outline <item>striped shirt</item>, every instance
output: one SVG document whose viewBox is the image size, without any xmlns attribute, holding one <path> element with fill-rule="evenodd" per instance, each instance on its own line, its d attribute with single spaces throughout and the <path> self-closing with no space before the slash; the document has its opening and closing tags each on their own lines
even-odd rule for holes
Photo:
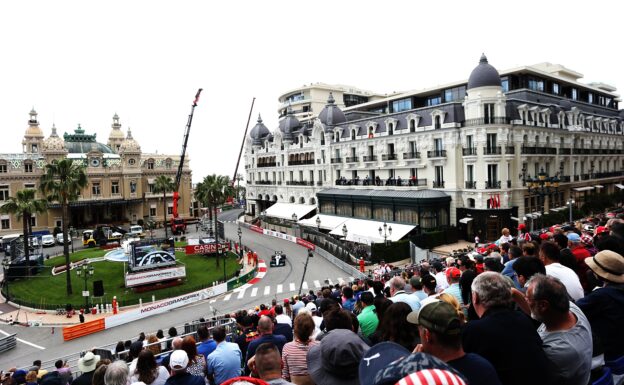
<svg viewBox="0 0 624 385">
<path fill-rule="evenodd" d="M 282 378 L 290 382 L 291 376 L 303 376 L 308 375 L 307 356 L 310 347 L 317 345 L 320 341 L 310 340 L 306 345 L 297 340 L 286 343 L 283 348 L 282 355 L 282 361 L 283 365 L 282 372 Z"/>
</svg>

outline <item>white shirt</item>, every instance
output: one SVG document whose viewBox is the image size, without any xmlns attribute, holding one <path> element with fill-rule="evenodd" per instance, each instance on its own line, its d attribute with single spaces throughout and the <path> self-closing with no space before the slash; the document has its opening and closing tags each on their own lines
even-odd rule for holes
<svg viewBox="0 0 624 385">
<path fill-rule="evenodd" d="M 276 323 L 278 323 L 287 324 L 292 326 L 292 322 L 289 316 L 285 314 L 278 314 L 280 315 L 276 315 L 275 320 L 276 318 Z"/>
<path fill-rule="evenodd" d="M 499 239 L 499 245 L 502 245 L 504 243 L 510 243 L 513 238 L 511 235 L 506 235 L 508 236 L 502 235 Z"/>
<path fill-rule="evenodd" d="M 579 279 L 575 272 L 571 269 L 558 263 L 553 263 L 545 266 L 547 276 L 548 275 L 554 277 L 560 280 L 566 288 L 568 293 L 573 300 L 576 301 L 579 299 L 584 297 L 584 292 Z"/>
<path fill-rule="evenodd" d="M 434 277 L 435 277 L 436 281 L 436 291 L 439 292 L 449 287 L 449 285 L 446 276 L 445 271 L 441 271 L 443 272 L 436 273 Z"/>
</svg>

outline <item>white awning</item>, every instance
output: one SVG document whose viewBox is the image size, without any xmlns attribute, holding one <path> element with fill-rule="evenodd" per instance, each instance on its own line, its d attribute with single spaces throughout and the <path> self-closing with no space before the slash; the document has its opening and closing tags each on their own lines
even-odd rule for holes
<svg viewBox="0 0 624 385">
<path fill-rule="evenodd" d="M 560 211 L 566 210 L 568 208 L 565 206 L 563 207 L 559 207 L 550 209 L 553 211 L 559 212 Z"/>
<path fill-rule="evenodd" d="M 600 189 L 604 187 L 603 185 L 595 185 L 594 187 L 598 189 Z"/>
<path fill-rule="evenodd" d="M 332 230 L 340 226 L 350 218 L 345 217 L 335 216 L 331 215 L 319 214 L 308 219 L 300 220 L 297 224 L 310 227 L 317 228 L 317 218 L 321 218 L 320 224 L 320 228 L 326 230 Z"/>
<path fill-rule="evenodd" d="M 592 190 L 595 188 L 592 186 L 584 186 L 586 187 L 581 187 L 573 188 L 573 190 L 581 192 L 581 191 L 585 191 Z"/>
<path fill-rule="evenodd" d="M 459 223 L 461 223 L 466 224 L 474 219 L 471 217 L 466 217 L 461 219 L 460 218 Z"/>
<path fill-rule="evenodd" d="M 266 210 L 266 216 L 271 217 L 279 218 L 288 220 L 292 220 L 293 214 L 297 215 L 297 218 L 301 218 L 316 209 L 317 205 L 306 205 L 302 204 L 288 203 L 279 202 L 274 204 Z"/>
<path fill-rule="evenodd" d="M 334 235 L 343 236 L 343 226 L 346 226 L 347 230 L 347 241 L 366 244 L 385 242 L 383 235 L 379 236 L 379 228 L 381 227 L 383 232 L 383 222 L 372 220 L 368 220 L 348 218 L 344 223 L 334 229 L 329 233 Z M 395 223 L 386 222 L 389 228 L 392 227 L 392 232 L 386 236 L 389 241 L 397 241 L 404 237 L 408 233 L 415 228 L 415 226 Z"/>
<path fill-rule="evenodd" d="M 620 184 L 615 184 L 616 187 L 620 189 L 624 189 L 624 185 Z"/>
<path fill-rule="evenodd" d="M 510 217 L 511 220 L 519 222 L 519 218 L 515 217 Z"/>
</svg>

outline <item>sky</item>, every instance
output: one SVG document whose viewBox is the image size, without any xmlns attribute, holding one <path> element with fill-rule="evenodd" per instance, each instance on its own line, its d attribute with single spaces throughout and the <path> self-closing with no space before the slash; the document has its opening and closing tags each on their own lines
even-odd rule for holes
<svg viewBox="0 0 624 385">
<path fill-rule="evenodd" d="M 74 130 L 79 123 L 88 133 L 97 133 L 97 140 L 106 144 L 115 112 L 119 115 L 124 133 L 129 126 L 145 152 L 180 154 L 190 106 L 198 87 L 204 90 L 193 119 L 188 148 L 195 183 L 212 173 L 233 176 L 253 96 L 256 100 L 249 129 L 253 127 L 259 113 L 270 130 L 278 126 L 278 96 L 287 91 L 313 82 L 348 85 L 381 93 L 424 88 L 467 79 L 483 51 L 498 70 L 547 61 L 562 64 L 585 75 L 584 82 L 599 81 L 624 89 L 624 74 L 622 63 L 622 3 L 601 1 L 349 1 L 232 1 L 143 1 L 139 0 L 77 1 L 1 1 L 0 6 L 0 153 L 19 153 L 30 110 L 34 106 L 46 138 L 55 124 L 60 135 Z"/>
</svg>

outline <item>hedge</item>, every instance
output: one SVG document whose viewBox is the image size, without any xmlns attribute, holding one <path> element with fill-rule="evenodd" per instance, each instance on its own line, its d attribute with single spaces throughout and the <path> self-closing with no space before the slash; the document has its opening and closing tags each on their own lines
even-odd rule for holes
<svg viewBox="0 0 624 385">
<path fill-rule="evenodd" d="M 373 263 L 377 263 L 382 260 L 388 263 L 394 262 L 410 258 L 409 240 L 402 240 L 395 242 L 391 242 L 386 245 L 383 243 L 376 243 L 371 246 L 371 259 Z"/>
</svg>

